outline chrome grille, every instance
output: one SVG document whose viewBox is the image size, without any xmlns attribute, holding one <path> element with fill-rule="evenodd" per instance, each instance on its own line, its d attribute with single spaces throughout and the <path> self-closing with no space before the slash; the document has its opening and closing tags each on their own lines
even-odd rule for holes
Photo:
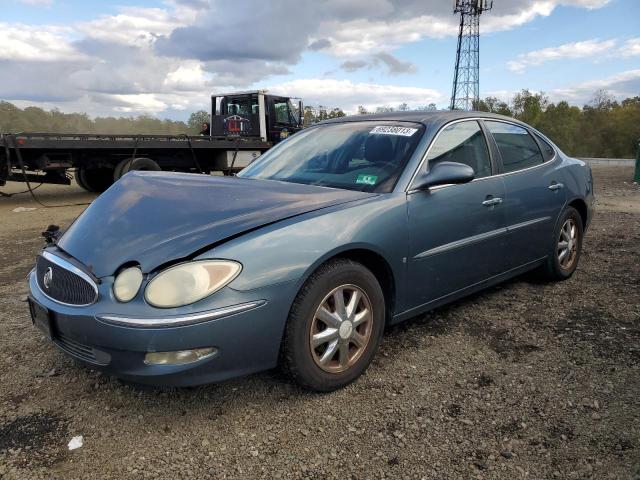
<svg viewBox="0 0 640 480">
<path fill-rule="evenodd" d="M 37 258 L 36 267 L 36 277 L 39 288 L 46 296 L 57 302 L 74 306 L 80 306 L 92 304 L 97 300 L 98 294 L 97 287 L 88 275 L 67 261 L 48 252 L 44 252 Z"/>
</svg>

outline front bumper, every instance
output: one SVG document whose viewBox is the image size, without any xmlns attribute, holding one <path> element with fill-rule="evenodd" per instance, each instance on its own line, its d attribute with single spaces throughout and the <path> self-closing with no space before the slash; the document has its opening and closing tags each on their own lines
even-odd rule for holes
<svg viewBox="0 0 640 480">
<path fill-rule="evenodd" d="M 50 311 L 51 339 L 64 352 L 82 362 L 124 379 L 138 383 L 173 386 L 186 386 L 217 382 L 271 368 L 276 366 L 285 324 L 296 287 L 294 282 L 243 292 L 237 291 L 228 287 L 194 305 L 165 311 L 140 303 L 120 304 L 111 297 L 111 283 L 107 280 L 101 283 L 99 300 L 93 305 L 82 307 L 65 306 L 54 301 L 41 293 L 33 272 L 28 276 L 32 300 Z M 149 365 L 143 362 L 146 352 L 167 352 L 209 347 L 216 347 L 217 353 L 211 357 L 183 365 Z"/>
</svg>

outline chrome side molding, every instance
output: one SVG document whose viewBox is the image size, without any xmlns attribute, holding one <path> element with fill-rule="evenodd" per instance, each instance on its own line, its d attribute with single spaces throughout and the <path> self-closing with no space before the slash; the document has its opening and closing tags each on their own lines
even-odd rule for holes
<svg viewBox="0 0 640 480">
<path fill-rule="evenodd" d="M 260 307 L 267 303 L 265 299 L 249 302 L 216 309 L 205 312 L 176 316 L 158 317 L 139 317 L 123 316 L 112 314 L 99 314 L 95 316 L 98 320 L 112 325 L 129 327 L 134 328 L 162 328 L 186 326 L 209 321 L 252 310 Z"/>
</svg>

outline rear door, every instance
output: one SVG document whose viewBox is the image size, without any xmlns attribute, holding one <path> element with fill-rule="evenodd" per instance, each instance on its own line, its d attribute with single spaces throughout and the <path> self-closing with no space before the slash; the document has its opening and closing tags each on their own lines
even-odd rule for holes
<svg viewBox="0 0 640 480">
<path fill-rule="evenodd" d="M 507 122 L 494 120 L 485 120 L 484 125 L 491 135 L 498 149 L 506 192 L 504 204 L 507 224 L 507 258 L 511 269 L 541 258 L 548 254 L 556 221 L 565 202 L 566 196 L 559 165 L 561 163 L 553 147 L 538 136 L 519 125 Z"/>
<path fill-rule="evenodd" d="M 504 253 L 501 246 L 506 231 L 505 226 L 506 219 L 502 202 L 505 192 L 501 176 L 494 176 L 495 170 L 484 133 L 476 119 L 452 123 L 443 129 L 431 144 L 425 164 L 428 170 L 439 161 L 453 161 L 471 165 L 476 173 L 476 179 L 466 184 L 433 187 L 427 190 L 408 191 L 409 241 L 409 287 L 416 306 L 433 301 L 484 280 L 503 271 Z"/>
</svg>

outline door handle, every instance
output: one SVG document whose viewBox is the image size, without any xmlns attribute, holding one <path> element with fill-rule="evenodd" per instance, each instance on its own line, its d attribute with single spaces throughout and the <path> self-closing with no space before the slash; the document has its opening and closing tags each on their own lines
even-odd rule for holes
<svg viewBox="0 0 640 480">
<path fill-rule="evenodd" d="M 554 191 L 558 190 L 563 188 L 565 186 L 561 183 L 553 183 L 547 187 L 549 188 L 547 189 Z"/>
<path fill-rule="evenodd" d="M 502 198 L 498 197 L 496 197 L 494 198 L 488 199 L 482 202 L 483 205 L 488 207 L 496 205 L 502 203 Z"/>
</svg>

